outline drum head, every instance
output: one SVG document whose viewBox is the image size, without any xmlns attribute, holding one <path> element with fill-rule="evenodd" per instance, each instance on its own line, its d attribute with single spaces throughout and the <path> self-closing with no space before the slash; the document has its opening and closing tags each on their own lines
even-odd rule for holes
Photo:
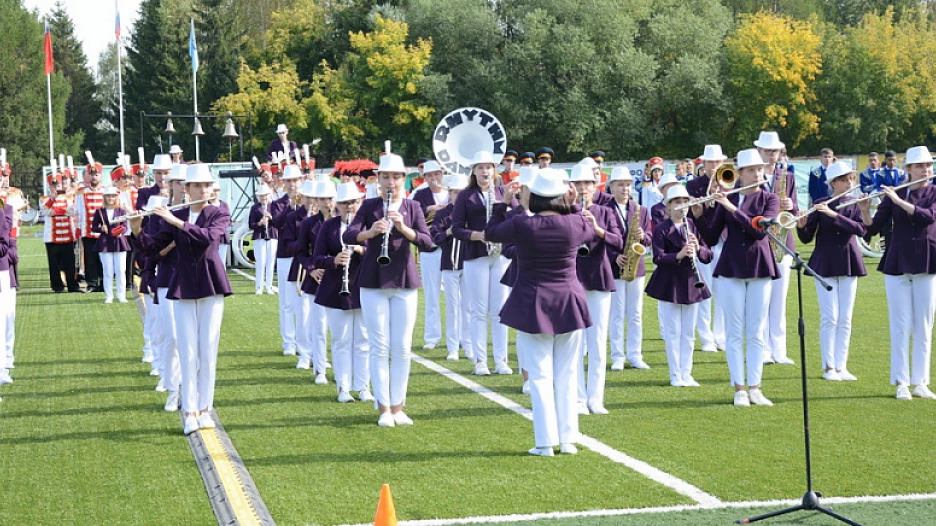
<svg viewBox="0 0 936 526">
<path fill-rule="evenodd" d="M 504 155 L 507 140 L 503 126 L 495 116 L 483 109 L 468 107 L 455 110 L 444 117 L 437 126 L 433 135 L 433 151 L 436 159 L 448 172 L 470 175 L 470 166 L 475 154 L 481 151 L 487 151 L 491 153 L 496 163 L 500 163 Z"/>
</svg>

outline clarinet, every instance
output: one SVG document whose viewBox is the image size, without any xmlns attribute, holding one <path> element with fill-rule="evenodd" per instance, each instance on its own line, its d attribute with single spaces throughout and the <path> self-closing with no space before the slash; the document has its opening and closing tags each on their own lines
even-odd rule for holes
<svg viewBox="0 0 936 526">
<path fill-rule="evenodd" d="M 690 262 L 692 268 L 694 281 L 693 286 L 698 289 L 705 287 L 705 284 L 698 268 L 698 263 L 696 255 L 692 255 Z M 686 245 L 688 246 L 690 242 L 689 233 L 687 213 L 685 210 L 683 213 L 683 232 Z"/>
<path fill-rule="evenodd" d="M 590 249 L 586 243 L 582 243 L 578 248 L 577 253 L 578 257 L 588 257 L 590 253 Z M 587 199 L 584 194 L 581 198 L 581 205 L 583 213 L 586 209 L 586 203 Z"/>
<path fill-rule="evenodd" d="M 343 297 L 346 297 L 350 295 L 349 284 L 349 278 L 350 256 L 352 252 L 350 246 L 344 244 L 343 240 L 341 241 L 342 247 L 342 251 L 349 254 L 349 261 L 344 265 L 342 279 L 342 286 L 339 295 Z M 351 221 L 351 215 L 349 212 L 346 216 L 348 225 Z"/>
<path fill-rule="evenodd" d="M 378 264 L 382 266 L 390 265 L 391 259 L 388 254 L 390 237 L 390 228 L 384 234 L 380 255 L 377 259 Z M 393 194 L 392 189 L 386 189 L 385 212 L 384 220 L 389 223 L 388 213 Z"/>
</svg>

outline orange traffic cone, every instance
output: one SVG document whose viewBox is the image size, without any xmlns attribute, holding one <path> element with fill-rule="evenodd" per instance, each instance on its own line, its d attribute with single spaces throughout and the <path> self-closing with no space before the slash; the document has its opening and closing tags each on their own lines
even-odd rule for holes
<svg viewBox="0 0 936 526">
<path fill-rule="evenodd" d="M 397 518 L 395 513 L 395 509 L 389 485 L 383 484 L 380 495 L 375 519 L 374 526 L 397 526 Z"/>
</svg>

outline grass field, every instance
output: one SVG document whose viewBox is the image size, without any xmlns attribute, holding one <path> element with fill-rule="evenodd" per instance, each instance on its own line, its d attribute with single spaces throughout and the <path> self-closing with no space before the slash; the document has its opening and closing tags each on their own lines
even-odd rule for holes
<svg viewBox="0 0 936 526">
<path fill-rule="evenodd" d="M 254 296 L 252 282 L 232 272 L 236 294 L 226 300 L 215 407 L 277 524 L 357 524 L 372 521 L 381 483 L 390 483 L 400 520 L 454 519 L 529 514 L 525 519 L 556 526 L 726 524 L 740 517 L 781 506 L 777 499 L 799 499 L 805 491 L 799 366 L 768 366 L 763 387 L 776 407 L 733 408 L 724 354 L 697 353 L 694 375 L 702 388 L 670 388 L 662 342 L 657 337 L 656 303 L 648 297 L 644 307 L 644 355 L 652 370 L 609 372 L 606 404 L 611 415 L 581 417 L 581 431 L 590 438 L 690 484 L 713 499 L 719 509 L 679 511 L 659 509 L 698 504 L 692 498 L 593 451 L 547 459 L 525 455 L 532 442 L 532 424 L 525 418 L 420 364 L 413 363 L 407 411 L 417 425 L 390 429 L 377 428 L 375 411 L 365 403 L 337 404 L 333 385 L 315 386 L 309 371 L 296 370 L 294 358 L 281 356 L 276 296 Z M 102 294 L 52 294 L 49 288 L 43 247 L 30 231 L 20 242 L 22 286 L 18 296 L 16 383 L 0 388 L 0 517 L 2 524 L 212 524 L 216 521 L 176 415 L 162 412 L 163 395 L 152 390 L 156 382 L 140 359 L 141 325 L 132 304 L 102 305 Z M 804 279 L 815 489 L 836 498 L 936 493 L 936 403 L 896 401 L 889 380 L 889 349 L 883 279 L 874 271 L 860 281 L 849 369 L 861 379 L 857 382 L 826 382 L 819 379 L 818 316 L 812 279 Z M 836 503 L 834 509 L 866 524 L 936 524 L 936 500 Z M 418 324 L 413 344 L 419 355 L 527 408 L 530 401 L 519 393 L 519 376 L 473 377 L 467 361 L 446 362 L 444 350 L 420 351 L 422 328 Z M 790 288 L 788 319 L 790 355 L 798 361 L 794 280 Z M 836 524 L 835 520 L 807 512 L 765 522 L 775 524 Z M 535 514 L 625 509 L 563 518 L 546 518 Z M 772 501 L 756 509 L 733 507 L 747 501 Z"/>
</svg>

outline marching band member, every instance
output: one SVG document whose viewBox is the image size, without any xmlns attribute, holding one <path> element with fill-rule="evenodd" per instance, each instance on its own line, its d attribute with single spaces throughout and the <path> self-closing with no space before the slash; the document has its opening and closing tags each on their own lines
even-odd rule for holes
<svg viewBox="0 0 936 526">
<path fill-rule="evenodd" d="M 142 361 L 146 363 L 151 363 L 157 373 L 161 373 L 160 362 L 162 348 L 164 344 L 160 326 L 159 309 L 155 302 L 158 293 L 156 285 L 156 272 L 158 264 L 158 258 L 147 254 L 138 247 L 135 243 L 131 243 L 131 248 L 139 261 L 140 271 L 140 281 L 137 289 L 143 301 L 143 320 L 144 355 Z M 148 211 L 165 202 L 164 198 L 168 198 L 169 192 L 166 190 L 158 195 L 151 196 L 145 204 L 142 210 Z M 161 376 L 159 386 L 161 391 L 165 391 L 165 382 Z M 142 228 L 146 228 L 150 222 L 146 221 Z"/>
<path fill-rule="evenodd" d="M 872 219 L 869 200 L 859 203 L 864 225 L 868 227 L 867 237 L 875 235 L 892 219 L 893 225 L 890 243 L 878 268 L 884 275 L 890 325 L 891 353 L 891 385 L 897 384 L 897 399 L 910 400 L 914 396 L 927 399 L 936 399 L 936 395 L 929 390 L 932 332 L 936 305 L 936 201 L 936 186 L 923 181 L 933 176 L 933 159 L 926 146 L 915 146 L 907 151 L 904 164 L 909 181 L 920 182 L 899 191 L 888 185 L 883 188 L 885 195 Z M 911 363 L 910 348 L 911 337 L 913 341 Z"/>
<path fill-rule="evenodd" d="M 694 338 L 698 303 L 712 296 L 707 287 L 695 288 L 696 279 L 701 277 L 698 273 L 698 261 L 711 262 L 712 251 L 699 241 L 698 231 L 684 212 L 675 210 L 677 206 L 683 205 L 689 201 L 689 194 L 681 184 L 668 189 L 664 202 L 667 209 L 667 218 L 654 228 L 652 245 L 654 264 L 658 267 L 648 281 L 646 291 L 647 295 L 658 300 L 661 320 L 667 320 L 662 324 L 667 360 L 670 372 L 670 385 L 678 387 L 699 387 L 692 375 Z"/>
<path fill-rule="evenodd" d="M 821 149 L 820 154 L 820 165 L 812 169 L 808 175 L 808 193 L 811 205 L 821 198 L 829 197 L 831 193 L 826 171 L 836 161 L 833 150 L 830 148 L 826 147 Z"/>
<path fill-rule="evenodd" d="M 278 124 L 276 131 L 277 138 L 270 143 L 266 156 L 267 161 L 274 161 L 274 154 L 282 154 L 287 160 L 292 159 L 295 151 L 299 149 L 295 141 L 288 140 L 288 136 L 289 130 L 285 124 Z"/>
<path fill-rule="evenodd" d="M 227 203 L 220 198 L 221 192 L 220 182 L 216 179 L 213 183 L 213 189 L 211 204 L 218 207 L 230 218 L 230 209 Z M 228 230 L 226 229 L 223 234 L 219 246 L 219 258 L 226 267 L 227 262 L 228 250 L 230 247 L 230 235 Z"/>
<path fill-rule="evenodd" d="M 593 173 L 595 181 L 602 184 L 596 184 L 592 197 L 592 203 L 601 206 L 607 205 L 613 201 L 613 197 L 607 192 L 603 190 L 606 186 L 605 174 L 601 170 L 601 166 L 593 157 L 589 156 L 582 159 L 577 164 L 583 166 L 587 170 Z M 602 152 L 596 152 L 594 155 Z"/>
<path fill-rule="evenodd" d="M 41 213 L 45 218 L 44 223 L 43 240 L 45 244 L 50 278 L 50 285 L 54 292 L 59 293 L 67 292 L 80 292 L 76 276 L 75 245 L 76 241 L 75 222 L 75 212 L 71 196 L 66 193 L 65 181 L 62 174 L 53 169 L 47 178 L 47 182 L 53 195 L 43 203 Z M 66 283 L 62 283 L 62 274 L 64 274 Z"/>
<path fill-rule="evenodd" d="M 648 161 L 647 168 L 644 178 L 637 186 L 638 199 L 639 205 L 646 207 L 649 211 L 655 205 L 663 200 L 663 194 L 658 184 L 663 173 L 663 160 L 659 157 L 653 157 Z"/>
<path fill-rule="evenodd" d="M 651 223 L 654 228 L 668 218 L 667 212 L 668 208 L 665 203 L 665 197 L 670 189 L 675 186 L 681 186 L 675 175 L 667 174 L 659 179 L 658 187 L 664 198 L 664 199 L 650 208 L 650 213 Z"/>
<path fill-rule="evenodd" d="M 387 153 L 381 157 L 378 175 L 381 196 L 365 200 L 343 235 L 343 242 L 349 246 L 367 243 L 359 274 L 361 304 L 370 350 L 371 379 L 376 408 L 379 413 L 378 426 L 412 425 L 412 420 L 402 411 L 406 398 L 410 367 L 412 335 L 417 315 L 418 298 L 417 289 L 421 284 L 411 250 L 412 244 L 421 249 L 430 246 L 431 241 L 419 203 L 404 198 L 405 166 L 401 156 Z M 383 255 L 389 256 L 389 263 L 381 266 L 377 261 Z"/>
<path fill-rule="evenodd" d="M 87 164 L 86 171 L 89 184 L 78 192 L 75 201 L 75 208 L 78 236 L 82 245 L 82 249 L 86 287 L 85 292 L 103 292 L 102 281 L 102 266 L 100 258 L 94 252 L 94 247 L 100 234 L 93 232 L 91 226 L 95 213 L 103 204 L 103 197 L 102 193 L 104 188 L 101 184 L 101 180 L 103 169 L 101 163 Z"/>
<path fill-rule="evenodd" d="M 358 277 L 361 259 L 364 249 L 363 245 L 345 245 L 341 238 L 357 211 L 364 195 L 353 181 L 338 185 L 335 199 L 338 215 L 325 220 L 317 231 L 312 263 L 313 267 L 324 270 L 315 295 L 315 303 L 324 308 L 332 338 L 332 358 L 339 403 L 354 401 L 350 391 L 358 391 L 358 398 L 364 402 L 373 402 L 374 398 L 370 391 L 369 349 L 362 315 Z"/>
<path fill-rule="evenodd" d="M 169 153 L 172 164 L 185 164 L 183 157 L 183 151 L 179 145 L 175 144 L 170 147 Z"/>
<path fill-rule="evenodd" d="M 458 194 L 468 186 L 468 178 L 460 173 L 447 176 L 443 183 L 448 189 L 449 197 L 448 204 L 437 212 L 429 230 L 434 244 L 442 247 L 440 266 L 446 299 L 446 334 L 447 360 L 458 360 L 460 344 L 464 349 L 469 360 L 470 345 L 467 344 L 469 336 L 469 325 L 467 293 L 463 271 L 462 242 L 454 238 L 452 227 L 452 213 Z"/>
<path fill-rule="evenodd" d="M 535 153 L 536 160 L 538 164 L 540 169 L 547 168 L 549 167 L 555 154 L 554 150 L 549 147 L 542 147 L 537 149 Z"/>
<path fill-rule="evenodd" d="M 518 156 L 517 160 L 517 164 L 520 168 L 527 167 L 533 167 L 534 164 L 536 164 L 535 155 L 533 152 L 524 152 Z"/>
<path fill-rule="evenodd" d="M 769 307 L 767 311 L 768 319 L 766 327 L 767 333 L 764 338 L 765 350 L 764 359 L 766 363 L 772 363 L 792 365 L 794 361 L 787 356 L 786 322 L 786 308 L 792 262 L 792 256 L 784 253 L 778 263 L 780 274 L 779 279 L 771 284 Z M 770 191 L 779 194 L 779 212 L 788 212 L 796 216 L 799 211 L 797 199 L 796 180 L 792 165 L 780 157 L 786 146 L 779 140 L 778 132 L 762 132 L 754 145 L 765 162 L 767 171 L 766 176 Z M 785 243 L 790 250 L 795 250 L 792 228 L 787 230 Z"/>
<path fill-rule="evenodd" d="M 879 152 L 870 152 L 868 155 L 868 167 L 859 174 L 860 191 L 863 193 L 870 193 L 874 191 L 881 191 L 878 182 L 882 177 L 882 173 Z"/>
<path fill-rule="evenodd" d="M 507 150 L 501 162 L 505 169 L 496 176 L 496 185 L 501 186 L 508 184 L 519 175 L 518 171 L 514 170 L 515 164 L 517 160 L 518 154 L 515 150 Z"/>
<path fill-rule="evenodd" d="M 331 366 L 327 360 L 327 341 L 328 329 L 326 309 L 315 301 L 319 284 L 325 269 L 315 267 L 312 261 L 315 240 L 323 223 L 333 217 L 335 208 L 334 199 L 336 195 L 336 186 L 331 180 L 315 181 L 314 191 L 316 207 L 318 211 L 314 216 L 315 220 L 305 219 L 301 227 L 310 228 L 312 232 L 304 232 L 300 227 L 300 239 L 309 239 L 312 243 L 308 248 L 309 259 L 306 269 L 306 279 L 302 286 L 303 291 L 312 294 L 312 300 L 307 309 L 303 307 L 303 313 L 307 310 L 312 314 L 304 325 L 310 330 L 310 344 L 312 351 L 312 362 L 315 367 L 316 371 L 323 371 L 320 379 L 317 375 L 315 380 L 320 383 L 325 380 L 324 373 L 325 369 Z M 315 280 L 314 287 L 309 281 Z"/>
<path fill-rule="evenodd" d="M 866 234 L 859 207 L 855 205 L 848 206 L 837 212 L 835 207 L 829 206 L 829 198 L 819 198 L 814 205 L 817 213 L 799 218 L 797 224 L 798 237 L 802 243 L 810 243 L 815 237 L 816 243 L 809 262 L 810 267 L 832 285 L 833 290 L 829 291 L 816 280 L 816 286 L 820 312 L 820 342 L 824 374 L 823 378 L 827 380 L 857 380 L 847 369 L 853 310 L 857 288 L 857 278 L 866 275 L 863 259 L 855 237 Z M 842 195 L 851 190 L 855 179 L 853 170 L 843 162 L 837 162 L 828 167 L 825 174 L 833 192 L 831 198 L 846 203 L 851 198 Z"/>
<path fill-rule="evenodd" d="M 270 187 L 262 183 L 258 188 L 256 194 L 258 202 L 252 206 L 248 215 L 248 226 L 252 231 L 252 238 L 254 249 L 256 274 L 255 279 L 255 294 L 262 294 L 264 286 L 268 294 L 274 294 L 273 278 L 278 240 L 278 232 L 272 224 L 271 206 L 272 194 Z"/>
<path fill-rule="evenodd" d="M 302 178 L 300 170 L 292 165 L 288 165 L 281 178 L 286 193 L 270 205 L 270 213 L 273 219 L 273 227 L 277 230 L 279 239 L 276 250 L 277 291 L 279 295 L 280 330 L 283 343 L 283 355 L 288 356 L 296 356 L 296 304 L 298 300 L 298 293 L 289 285 L 288 278 L 292 262 L 288 243 L 282 236 L 289 213 L 298 207 L 298 191 Z"/>
<path fill-rule="evenodd" d="M 554 456 L 553 448 L 558 444 L 561 453 L 574 454 L 578 451 L 574 444 L 578 437 L 578 417 L 576 409 L 577 382 L 575 368 L 582 348 L 583 330 L 592 324 L 583 286 L 576 277 L 576 254 L 579 246 L 592 241 L 595 236 L 593 225 L 584 214 L 573 213 L 570 203 L 574 196 L 563 170 L 541 169 L 525 192 L 529 192 L 529 210 L 533 215 L 517 214 L 507 221 L 506 214 L 509 207 L 516 204 L 514 196 L 522 188 L 517 181 L 507 186 L 501 201 L 494 205 L 491 219 L 485 229 L 485 240 L 516 244 L 519 264 L 518 278 L 501 312 L 504 322 L 517 330 L 517 347 L 523 349 L 525 362 L 530 378 L 535 445 L 528 453 L 539 456 Z"/>
<path fill-rule="evenodd" d="M 490 375 L 487 363 L 487 340 L 489 319 L 493 343 L 495 370 L 496 374 L 509 375 L 513 372 L 508 363 L 507 327 L 500 322 L 500 310 L 506 298 L 507 289 L 500 282 L 508 264 L 507 259 L 500 256 L 501 246 L 485 241 L 484 227 L 489 217 L 489 211 L 503 193 L 503 188 L 494 187 L 493 180 L 496 165 L 490 152 L 481 151 L 476 154 L 472 161 L 468 188 L 460 193 L 453 210 L 452 227 L 455 237 L 462 242 L 465 281 L 470 285 L 467 289 L 470 308 L 470 328 L 472 349 L 471 354 L 475 362 L 474 375 Z"/>
<path fill-rule="evenodd" d="M 313 339 L 318 340 L 313 333 L 325 323 L 324 316 L 315 320 L 315 326 L 307 326 L 311 319 L 315 291 L 321 272 L 316 272 L 311 279 L 307 279 L 312 272 L 311 265 L 311 254 L 314 247 L 314 226 L 319 225 L 322 219 L 316 211 L 316 190 L 314 181 L 303 181 L 299 190 L 300 205 L 296 209 L 287 212 L 280 235 L 280 242 L 287 246 L 287 252 L 291 257 L 291 262 L 286 279 L 288 288 L 296 293 L 293 303 L 295 315 L 295 337 L 298 354 L 296 369 L 310 369 L 314 355 L 320 354 L 313 351 Z M 315 370 L 315 383 L 322 385 L 327 384 L 323 362 L 321 368 Z M 303 229 L 303 222 L 309 221 Z M 280 295 L 286 292 L 281 288 Z"/>
<path fill-rule="evenodd" d="M 771 406 L 772 402 L 761 392 L 766 315 L 771 293 L 771 281 L 779 278 L 780 273 L 764 230 L 753 226 L 752 219 L 759 217 L 776 217 L 780 206 L 777 194 L 756 187 L 731 195 L 718 192 L 712 194 L 718 204 L 711 218 L 703 213 L 701 204 L 693 206 L 692 211 L 697 227 L 709 245 L 714 245 L 724 230 L 728 233 L 713 274 L 718 283 L 717 290 L 724 297 L 720 301 L 725 317 L 727 342 L 726 353 L 731 380 L 735 388 L 734 406 L 747 406 L 753 404 Z M 756 149 L 747 149 L 738 153 L 736 166 L 741 186 L 747 186 L 763 180 L 764 161 Z M 747 349 L 747 374 L 745 380 L 745 344 Z M 745 385 L 749 386 L 751 392 L 745 391 Z"/>
<path fill-rule="evenodd" d="M 577 248 L 580 252 L 576 260 L 576 272 L 578 280 L 585 289 L 586 301 L 593 324 L 585 330 L 583 346 L 584 354 L 580 352 L 576 368 L 578 375 L 578 414 L 608 414 L 604 404 L 605 379 L 607 364 L 607 343 L 612 294 L 617 290 L 608 255 L 610 251 L 620 252 L 623 248 L 623 241 L 616 216 L 617 212 L 606 206 L 595 204 L 591 202 L 596 190 L 597 180 L 591 168 L 585 164 L 579 164 L 573 167 L 570 180 L 576 191 L 576 202 L 582 204 L 582 215 L 590 222 L 596 236 Z M 584 369 L 584 355 L 588 356 L 588 371 L 586 377 Z M 586 248 L 587 254 L 581 254 Z"/>
<path fill-rule="evenodd" d="M 157 207 L 154 212 L 166 222 L 153 238 L 141 230 L 141 218 L 130 220 L 134 235 L 140 236 L 143 246 L 151 245 L 157 249 L 168 246 L 174 242 L 180 264 L 190 268 L 191 272 L 175 272 L 166 297 L 176 302 L 174 310 L 181 369 L 181 400 L 183 415 L 183 430 L 186 435 L 200 429 L 213 428 L 215 424 L 209 413 L 213 409 L 218 347 L 224 308 L 224 297 L 233 293 L 218 254 L 218 244 L 231 219 L 220 208 L 206 203 L 197 203 L 172 213 L 164 207 Z M 193 164 L 186 169 L 185 189 L 192 202 L 211 197 L 213 180 L 208 164 Z"/>
<path fill-rule="evenodd" d="M 610 321 L 611 369 L 618 371 L 623 370 L 626 362 L 630 362 L 631 366 L 638 369 L 650 369 L 642 357 L 642 314 L 644 281 L 646 273 L 645 263 L 642 256 L 631 255 L 627 241 L 633 239 L 646 246 L 651 242 L 651 224 L 648 210 L 631 198 L 634 178 L 627 167 L 618 167 L 613 169 L 607 184 L 615 200 L 608 205 L 619 219 L 618 228 L 625 242 L 622 251 L 610 250 L 611 270 L 615 280 L 615 289 L 611 302 Z M 630 281 L 624 279 L 624 273 L 629 257 L 639 257 L 635 278 Z M 636 231 L 630 232 L 634 224 L 639 225 Z"/>
<path fill-rule="evenodd" d="M 0 209 L 0 385 L 14 383 L 9 371 L 13 363 L 12 342 L 13 336 L 12 328 L 8 325 L 15 322 L 16 284 L 16 277 L 12 267 L 16 264 L 16 254 L 15 239 L 10 236 L 15 221 L 13 207 L 4 201 Z M 0 166 L 0 171 L 5 167 Z"/>
<path fill-rule="evenodd" d="M 157 154 L 154 158 L 151 168 L 154 179 L 154 186 L 141 188 L 137 191 L 137 200 L 134 206 L 135 210 L 142 210 L 144 205 L 148 203 L 150 195 L 158 195 L 168 186 L 168 182 L 165 180 L 169 173 L 172 167 L 172 162 L 169 155 L 163 154 Z"/>
<path fill-rule="evenodd" d="M 440 296 L 442 288 L 442 277 L 441 273 L 442 259 L 442 252 L 434 242 L 428 250 L 420 250 L 419 257 L 419 266 L 421 279 L 423 284 L 424 306 L 424 344 L 423 349 L 434 349 L 442 338 L 440 308 Z M 435 160 L 428 160 L 423 166 L 423 177 L 426 183 L 426 187 L 415 192 L 412 199 L 419 203 L 426 218 L 427 226 L 431 228 L 434 219 L 437 213 L 449 204 L 449 194 L 442 186 L 443 169 Z"/>
<path fill-rule="evenodd" d="M 119 192 L 118 188 L 112 186 L 104 189 L 102 193 L 103 199 L 103 207 L 95 211 L 91 227 L 92 232 L 99 234 L 95 247 L 102 263 L 103 275 L 103 286 L 105 294 L 104 304 L 111 304 L 115 296 L 120 303 L 126 303 L 126 254 L 129 250 L 129 245 L 126 238 L 126 227 L 122 225 L 112 226 L 111 222 L 118 217 L 126 216 L 128 211 L 118 206 Z M 114 285 L 116 279 L 116 292 Z"/>
</svg>

